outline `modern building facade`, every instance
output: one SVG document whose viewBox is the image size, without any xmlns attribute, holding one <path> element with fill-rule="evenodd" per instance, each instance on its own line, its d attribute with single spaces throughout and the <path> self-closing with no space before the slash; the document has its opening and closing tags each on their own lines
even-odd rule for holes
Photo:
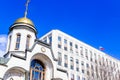
<svg viewBox="0 0 120 80">
<path fill-rule="evenodd" d="M 64 80 L 120 80 L 120 61 L 108 55 L 101 51 L 94 48 L 89 45 L 82 42 L 81 41 L 74 38 L 69 35 L 62 32 L 58 30 L 52 30 L 52 31 L 48 33 L 41 38 L 39 39 L 43 41 L 43 42 L 51 44 L 52 47 L 51 47 L 56 58 L 58 58 L 57 66 L 57 70 L 60 71 L 64 71 L 58 74 L 60 75 L 56 74 L 57 77 L 61 77 L 59 76 L 62 75 L 63 72 L 66 72 L 67 76 L 67 79 Z"/>
<path fill-rule="evenodd" d="M 8 38 L 7 48 L 4 57 L 0 58 L 0 80 L 120 80 L 120 61 L 112 57 L 101 51 L 94 48 L 89 45 L 82 42 L 81 41 L 74 38 L 69 35 L 62 32 L 58 30 L 53 30 L 49 32 L 39 39 L 35 36 L 37 36 L 37 30 L 33 22 L 25 16 L 25 17 L 17 19 L 10 27 L 9 29 Z"/>
</svg>

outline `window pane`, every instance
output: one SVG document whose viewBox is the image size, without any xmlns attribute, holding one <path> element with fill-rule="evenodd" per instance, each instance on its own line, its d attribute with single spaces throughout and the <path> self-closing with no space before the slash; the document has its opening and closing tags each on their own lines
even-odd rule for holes
<svg viewBox="0 0 120 80">
<path fill-rule="evenodd" d="M 62 65 L 62 55 L 59 51 L 58 54 L 58 65 Z"/>
<path fill-rule="evenodd" d="M 30 36 L 28 34 L 26 41 L 26 47 L 28 50 L 30 43 Z"/>
<path fill-rule="evenodd" d="M 68 59 L 67 55 L 64 55 L 64 66 L 67 67 L 68 67 Z"/>
<path fill-rule="evenodd" d="M 59 35 L 58 37 L 58 41 L 61 41 L 61 37 Z"/>
<path fill-rule="evenodd" d="M 30 75 L 31 74 L 30 78 L 33 78 L 29 80 L 43 80 L 44 77 L 42 77 L 44 73 L 43 71 L 44 71 L 43 67 L 39 61 L 35 60 L 34 59 L 31 63 L 31 70 L 30 73 L 31 71 Z"/>
<path fill-rule="evenodd" d="M 17 34 L 16 45 L 15 44 L 15 49 L 19 49 L 20 45 L 20 38 L 21 38 L 20 34 Z"/>
</svg>

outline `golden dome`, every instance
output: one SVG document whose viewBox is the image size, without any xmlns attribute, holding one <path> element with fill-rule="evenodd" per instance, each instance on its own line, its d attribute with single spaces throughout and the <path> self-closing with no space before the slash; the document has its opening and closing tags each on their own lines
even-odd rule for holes
<svg viewBox="0 0 120 80">
<path fill-rule="evenodd" d="M 29 19 L 25 17 L 21 18 L 20 18 L 15 21 L 15 23 L 26 23 L 31 25 L 34 26 L 33 22 Z"/>
</svg>

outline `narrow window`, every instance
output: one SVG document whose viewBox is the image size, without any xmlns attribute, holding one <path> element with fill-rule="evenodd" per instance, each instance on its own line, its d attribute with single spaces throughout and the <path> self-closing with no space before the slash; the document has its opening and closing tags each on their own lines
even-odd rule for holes
<svg viewBox="0 0 120 80">
<path fill-rule="evenodd" d="M 88 77 L 90 74 L 90 72 L 88 70 L 87 73 Z"/>
<path fill-rule="evenodd" d="M 16 44 L 15 49 L 18 50 L 20 46 L 20 42 L 21 36 L 20 34 L 17 34 Z"/>
<path fill-rule="evenodd" d="M 86 62 L 86 67 L 89 68 L 89 64 L 87 63 Z"/>
<path fill-rule="evenodd" d="M 58 41 L 61 41 L 61 37 L 59 35 L 58 37 Z"/>
<path fill-rule="evenodd" d="M 62 43 L 61 42 L 61 38 L 62 37 L 58 36 L 58 48 L 61 48 Z"/>
<path fill-rule="evenodd" d="M 74 74 L 71 74 L 71 80 L 74 80 Z"/>
<path fill-rule="evenodd" d="M 76 71 L 79 71 L 79 61 L 80 60 L 76 59 Z"/>
<path fill-rule="evenodd" d="M 43 40 L 43 42 L 47 43 L 47 39 L 46 36 Z"/>
<path fill-rule="evenodd" d="M 73 45 L 71 41 L 70 44 L 70 52 L 73 53 L 73 46 L 71 45 Z"/>
<path fill-rule="evenodd" d="M 77 80 L 80 80 L 80 76 L 78 74 L 77 76 Z"/>
<path fill-rule="evenodd" d="M 76 53 L 78 53 L 78 46 L 79 45 L 75 44 Z"/>
<path fill-rule="evenodd" d="M 62 55 L 59 51 L 58 54 L 58 65 L 60 65 L 61 67 L 62 63 Z"/>
<path fill-rule="evenodd" d="M 49 36 L 49 44 L 52 44 L 52 36 Z"/>
<path fill-rule="evenodd" d="M 30 44 L 30 40 L 31 36 L 29 35 L 27 35 L 26 44 L 26 48 L 29 49 Z"/>
<path fill-rule="evenodd" d="M 80 53 L 83 58 L 83 47 L 80 47 Z"/>
<path fill-rule="evenodd" d="M 85 54 L 87 61 L 88 59 L 88 51 L 89 50 L 85 49 Z"/>
<path fill-rule="evenodd" d="M 72 47 L 72 42 L 70 42 L 70 46 Z"/>
<path fill-rule="evenodd" d="M 64 66 L 67 67 L 68 67 L 68 59 L 67 55 L 64 55 Z"/>
<path fill-rule="evenodd" d="M 84 76 L 83 78 L 82 76 L 82 80 L 85 80 Z"/>
<path fill-rule="evenodd" d="M 64 39 L 64 50 L 67 51 L 67 41 L 68 40 Z"/>
<path fill-rule="evenodd" d="M 81 60 L 81 65 L 84 66 L 84 62 L 82 61 Z"/>
<path fill-rule="evenodd" d="M 64 44 L 67 44 L 67 40 L 65 38 L 64 40 Z"/>
<path fill-rule="evenodd" d="M 85 72 L 83 68 L 82 71 L 83 75 Z"/>
<path fill-rule="evenodd" d="M 70 65 L 72 66 L 70 66 L 73 71 L 74 67 L 74 62 L 72 56 L 70 59 Z"/>
</svg>

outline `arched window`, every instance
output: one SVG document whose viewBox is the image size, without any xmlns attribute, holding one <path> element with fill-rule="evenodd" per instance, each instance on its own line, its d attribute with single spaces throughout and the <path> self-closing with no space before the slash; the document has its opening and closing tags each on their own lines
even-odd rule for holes
<svg viewBox="0 0 120 80">
<path fill-rule="evenodd" d="M 42 63 L 39 63 L 41 62 L 37 60 L 33 60 L 31 63 L 31 67 L 30 76 L 30 80 L 44 80 L 44 68 Z"/>
<path fill-rule="evenodd" d="M 20 42 L 21 36 L 18 32 L 17 36 L 16 41 L 15 49 L 18 50 L 20 46 Z"/>
<path fill-rule="evenodd" d="M 29 35 L 27 35 L 26 44 L 26 48 L 28 49 L 30 45 L 30 40 L 31 36 Z"/>
</svg>

